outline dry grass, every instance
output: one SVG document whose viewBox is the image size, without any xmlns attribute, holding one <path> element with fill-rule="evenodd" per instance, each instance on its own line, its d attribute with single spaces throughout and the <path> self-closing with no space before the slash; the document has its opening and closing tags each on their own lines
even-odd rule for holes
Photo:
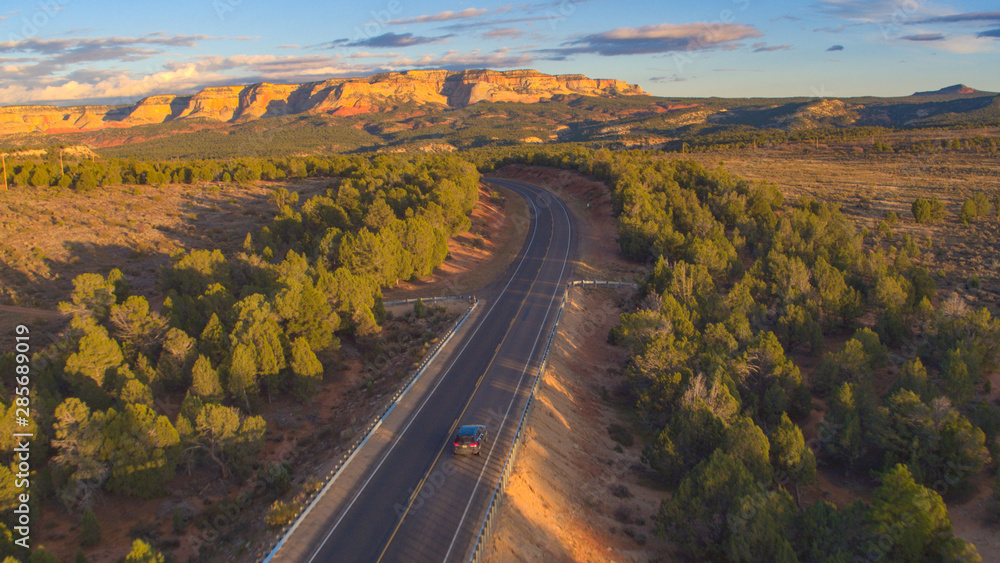
<svg viewBox="0 0 1000 563">
<path fill-rule="evenodd" d="M 1000 310 L 1000 238 L 996 234 L 1000 228 L 1000 221 L 993 216 L 981 219 L 965 227 L 957 220 L 962 204 L 967 197 L 979 192 L 990 195 L 1000 192 L 1000 155 L 960 153 L 896 154 L 866 154 L 821 147 L 818 149 L 807 147 L 750 151 L 728 151 L 685 155 L 710 168 L 716 168 L 721 162 L 727 171 L 750 179 L 775 183 L 790 201 L 805 196 L 818 200 L 838 203 L 845 214 L 873 232 L 888 212 L 895 212 L 901 220 L 892 229 L 892 237 L 882 242 L 901 245 L 904 235 L 912 236 L 923 252 L 921 263 L 938 277 L 939 297 L 954 291 L 962 293 L 973 305 L 990 307 L 994 312 Z M 944 222 L 932 225 L 915 223 L 910 206 L 917 197 L 936 197 L 946 205 L 947 216 Z M 967 289 L 966 282 L 974 275 L 980 279 L 981 289 Z"/>
<path fill-rule="evenodd" d="M 160 266 L 168 263 L 170 254 L 179 249 L 220 249 L 228 251 L 239 247 L 248 232 L 254 232 L 272 220 L 275 213 L 267 195 L 279 185 L 301 193 L 302 200 L 321 190 L 329 180 L 288 183 L 262 183 L 246 186 L 207 184 L 200 185 L 130 186 L 109 187 L 86 193 L 78 193 L 72 190 L 20 188 L 0 193 L 0 303 L 53 310 L 58 302 L 69 298 L 73 278 L 84 272 L 108 273 L 113 268 L 121 268 L 135 293 L 154 296 Z"/>
</svg>

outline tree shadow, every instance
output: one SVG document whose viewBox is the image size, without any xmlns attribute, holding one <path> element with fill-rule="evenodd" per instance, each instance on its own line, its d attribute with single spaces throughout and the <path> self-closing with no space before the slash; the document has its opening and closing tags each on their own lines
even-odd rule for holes
<svg viewBox="0 0 1000 563">
<path fill-rule="evenodd" d="M 243 187 L 233 184 L 222 186 L 215 184 L 187 187 L 175 212 L 172 204 L 169 215 L 147 222 L 128 221 L 125 230 L 114 229 L 105 241 L 96 241 L 91 233 L 78 237 L 71 236 L 58 242 L 63 246 L 57 257 L 31 257 L 28 262 L 11 259 L 0 261 L 0 304 L 55 312 L 60 301 L 70 301 L 74 278 L 83 273 L 96 273 L 106 276 L 113 268 L 121 270 L 133 294 L 144 295 L 152 301 L 162 293 L 159 283 L 161 269 L 171 263 L 171 252 L 221 249 L 228 258 L 239 252 L 248 233 L 256 240 L 262 227 L 271 224 L 276 211 L 268 196 L 272 188 L 282 186 L 300 194 L 300 202 L 325 191 L 330 185 L 329 177 Z M 79 211 L 100 213 L 102 206 L 112 206 L 129 210 L 131 203 L 96 201 Z M 118 220 L 109 219 L 120 228 L 125 222 L 120 211 Z M 141 186 L 141 191 L 154 192 L 156 186 Z M 152 193 L 155 207 L 156 194 Z"/>
</svg>

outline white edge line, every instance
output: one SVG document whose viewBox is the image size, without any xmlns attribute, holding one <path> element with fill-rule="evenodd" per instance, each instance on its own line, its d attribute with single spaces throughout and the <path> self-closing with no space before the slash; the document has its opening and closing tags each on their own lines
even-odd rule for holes
<svg viewBox="0 0 1000 563">
<path fill-rule="evenodd" d="M 446 378 L 442 377 L 450 372 L 457 360 L 463 353 L 502 297 L 506 292 L 522 266 L 527 255 L 527 250 L 502 291 L 493 301 L 490 308 L 480 320 L 472 334 L 467 337 L 461 349 L 455 356 L 452 362 L 432 389 L 418 408 L 412 415 L 393 443 L 349 504 L 343 511 L 338 519 L 308 560 L 311 563 L 322 549 L 325 544 L 374 476 L 399 442 L 404 434 L 441 383 Z M 527 248 L 534 244 L 535 236 L 537 229 L 537 220 L 533 223 L 531 239 Z"/>
<path fill-rule="evenodd" d="M 563 286 L 562 281 L 565 271 L 572 239 L 572 225 L 564 205 L 555 197 L 567 218 L 570 231 L 559 279 L 552 294 L 543 322 L 539 330 L 525 366 L 522 372 L 503 419 L 497 432 L 498 437 L 502 432 L 514 403 L 517 399 L 527 368 L 541 339 L 551 311 L 555 296 Z M 468 501 L 455 533 L 444 558 L 447 561 L 461 532 L 463 524 L 475 495 L 482 481 L 483 474 L 488 466 L 496 445 L 498 441 L 493 441 L 489 455 L 484 463 Z M 541 358 L 540 369 L 544 366 L 545 358 Z M 526 406 L 531 402 L 531 393 L 530 390 Z"/>
<path fill-rule="evenodd" d="M 263 563 L 269 563 L 300 524 L 323 497 L 358 453 L 379 428 L 383 422 L 430 365 L 451 339 L 458 331 L 479 305 L 476 300 L 461 320 L 453 329 L 424 365 L 415 375 L 411 381 L 353 451 L 327 483 L 319 494 L 312 500 L 307 508 L 303 511 L 289 530 L 283 535 L 281 539 L 263 561 Z"/>
</svg>

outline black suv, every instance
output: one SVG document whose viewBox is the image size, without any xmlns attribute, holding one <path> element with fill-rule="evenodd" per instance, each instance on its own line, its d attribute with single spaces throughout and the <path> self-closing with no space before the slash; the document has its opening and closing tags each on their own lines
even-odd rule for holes
<svg viewBox="0 0 1000 563">
<path fill-rule="evenodd" d="M 481 450 L 482 445 L 486 438 L 487 434 L 487 430 L 485 426 L 479 425 L 467 425 L 459 428 L 454 441 L 454 452 L 457 454 L 474 454 L 479 455 Z"/>
</svg>

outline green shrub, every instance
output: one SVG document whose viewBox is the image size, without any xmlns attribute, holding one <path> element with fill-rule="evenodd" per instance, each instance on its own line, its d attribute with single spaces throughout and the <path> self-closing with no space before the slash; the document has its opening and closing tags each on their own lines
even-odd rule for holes
<svg viewBox="0 0 1000 563">
<path fill-rule="evenodd" d="M 263 467 L 258 471 L 258 475 L 267 485 L 268 489 L 276 491 L 279 496 L 288 491 L 291 486 L 291 474 L 288 464 L 284 463 L 274 462 Z"/>
<path fill-rule="evenodd" d="M 607 427 L 608 432 L 612 439 L 619 444 L 626 447 L 631 447 L 634 443 L 634 438 L 627 428 L 617 423 L 613 423 Z"/>
<path fill-rule="evenodd" d="M 182 535 L 188 524 L 188 519 L 184 510 L 180 507 L 176 507 L 172 516 L 172 523 L 173 529 L 176 535 Z"/>
<path fill-rule="evenodd" d="M 415 316 L 420 319 L 426 317 L 427 313 L 427 307 L 424 303 L 422 299 L 417 299 L 413 306 L 413 311 Z"/>
<path fill-rule="evenodd" d="M 102 530 L 94 512 L 88 508 L 82 514 L 80 519 L 81 537 L 80 542 L 83 547 L 92 547 L 98 545 L 102 538 Z"/>
<path fill-rule="evenodd" d="M 279 500 L 274 502 L 268 511 L 265 519 L 266 523 L 273 528 L 280 528 L 292 522 L 298 516 L 300 509 L 299 503 L 292 501 L 283 501 Z"/>
</svg>

